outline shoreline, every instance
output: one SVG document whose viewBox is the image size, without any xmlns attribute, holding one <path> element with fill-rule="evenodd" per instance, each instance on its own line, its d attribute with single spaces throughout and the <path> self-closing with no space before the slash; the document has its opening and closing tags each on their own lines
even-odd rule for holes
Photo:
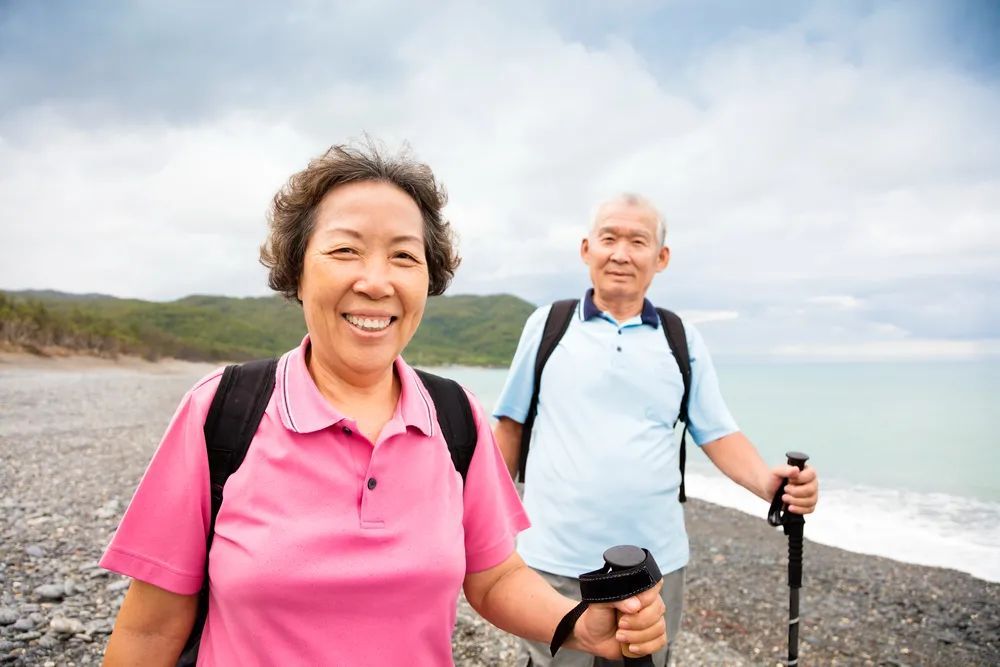
<svg viewBox="0 0 1000 667">
<path fill-rule="evenodd" d="M 217 368 L 236 362 L 230 360 L 204 361 L 190 360 L 168 357 L 151 360 L 135 355 L 102 356 L 83 353 L 65 348 L 47 348 L 40 353 L 7 347 L 0 347 L 0 371 L 5 367 L 30 369 L 77 370 L 108 368 L 126 368 L 140 370 L 149 370 L 164 369 L 173 370 L 195 365 Z M 494 370 L 507 368 L 507 366 L 489 365 L 472 365 L 451 363 L 445 364 L 428 364 L 410 363 L 414 367 L 444 370 L 454 368 L 489 369 Z"/>
<path fill-rule="evenodd" d="M 0 508 L 4 521 L 0 526 L 0 663 L 18 665 L 73 662 L 78 665 L 97 664 L 128 581 L 95 566 L 182 393 L 216 364 L 174 361 L 42 359 L 0 352 L 0 483 L 5 489 Z M 1000 586 L 954 570 L 905 563 L 810 542 L 806 525 L 800 654 L 803 664 L 859 664 L 1000 665 Z M 788 604 L 786 577 L 787 540 L 761 518 L 692 498 L 685 509 L 693 556 L 688 567 L 683 629 L 675 649 L 675 665 L 774 665 L 785 656 Z M 513 665 L 515 640 L 460 607 L 454 642 L 456 664 L 470 667 Z M 86 372 L 95 369 L 125 372 Z"/>
<path fill-rule="evenodd" d="M 185 372 L 190 369 L 205 368 L 217 368 L 228 363 L 224 361 L 214 362 L 192 361 L 167 357 L 155 360 L 149 360 L 135 355 L 119 355 L 111 357 L 84 354 L 62 348 L 54 348 L 41 354 L 20 350 L 0 349 L 0 369 L 68 371 L 83 371 L 105 369 L 116 369 L 166 373 Z"/>
</svg>

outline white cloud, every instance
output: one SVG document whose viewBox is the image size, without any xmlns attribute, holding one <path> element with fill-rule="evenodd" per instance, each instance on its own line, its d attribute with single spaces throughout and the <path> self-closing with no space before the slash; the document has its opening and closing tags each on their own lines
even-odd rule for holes
<svg viewBox="0 0 1000 667">
<path fill-rule="evenodd" d="M 694 324 L 700 324 L 710 322 L 717 322 L 732 321 L 739 318 L 739 312 L 729 310 L 711 311 L 685 310 L 678 314 L 687 322 Z"/>
<path fill-rule="evenodd" d="M 640 191 L 660 204 L 670 223 L 671 266 L 653 285 L 652 299 L 710 322 L 739 319 L 740 340 L 712 330 L 724 350 L 798 349 L 795 345 L 881 345 L 898 335 L 937 339 L 914 329 L 915 322 L 940 320 L 934 309 L 988 330 L 997 297 L 943 293 L 895 301 L 891 311 L 861 288 L 959 274 L 970 277 L 962 289 L 996 280 L 1000 254 L 1000 135 L 991 130 L 1000 112 L 1000 87 L 920 51 L 932 26 L 904 5 L 857 16 L 836 5 L 821 5 L 802 19 L 770 30 L 734 30 L 729 38 L 690 52 L 646 52 L 616 33 L 586 44 L 571 37 L 543 11 L 515 6 L 501 10 L 458 4 L 385 23 L 384 42 L 356 56 L 378 62 L 378 74 L 335 76 L 344 54 L 301 60 L 301 69 L 281 79 L 271 69 L 242 71 L 237 89 L 260 89 L 260 104 L 244 93 L 181 122 L 148 115 L 94 125 L 78 101 L 54 101 L 0 113 L 1 287 L 52 287 L 168 299 L 193 292 L 260 294 L 266 289 L 256 258 L 268 199 L 285 178 L 330 144 L 367 131 L 395 143 L 407 138 L 447 185 L 465 259 L 454 290 L 513 292 L 536 301 L 579 294 L 587 283 L 577 249 L 592 203 L 620 190 Z M 309 15 L 308 45 L 344 32 L 322 23 L 322 13 Z M 273 50 L 295 43 L 297 28 L 272 22 Z M 396 10 L 382 6 L 352 17 L 359 30 Z M 153 83 L 181 88 L 184 82 L 165 79 Z M 946 307 L 957 302 L 967 309 L 957 315 Z M 199 91 L 212 90 L 209 80 L 199 80 Z"/>
<path fill-rule="evenodd" d="M 862 301 L 850 295 L 824 295 L 807 299 L 807 303 L 843 310 L 853 310 L 862 306 Z"/>
</svg>

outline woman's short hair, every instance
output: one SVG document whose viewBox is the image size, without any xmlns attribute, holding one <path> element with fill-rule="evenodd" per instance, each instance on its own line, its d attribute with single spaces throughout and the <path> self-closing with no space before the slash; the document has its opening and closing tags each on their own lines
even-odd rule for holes
<svg viewBox="0 0 1000 667">
<path fill-rule="evenodd" d="M 260 249 L 260 261 L 269 270 L 268 283 L 271 288 L 288 298 L 298 300 L 298 289 L 303 267 L 305 251 L 315 226 L 315 213 L 325 195 L 336 187 L 349 183 L 371 181 L 395 185 L 408 194 L 419 207 L 423 220 L 424 244 L 429 276 L 428 295 L 441 295 L 448 286 L 461 260 L 457 253 L 455 237 L 450 224 L 441 213 L 448 199 L 445 189 L 435 178 L 429 166 L 414 159 L 407 145 L 391 155 L 373 139 L 366 137 L 363 142 L 334 145 L 322 155 L 312 160 L 305 169 L 293 175 L 274 197 L 268 214 L 269 234 Z"/>
</svg>

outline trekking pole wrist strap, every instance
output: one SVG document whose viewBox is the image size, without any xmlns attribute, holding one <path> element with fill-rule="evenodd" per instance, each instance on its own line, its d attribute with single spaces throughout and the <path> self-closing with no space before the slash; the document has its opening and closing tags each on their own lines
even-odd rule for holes
<svg viewBox="0 0 1000 667">
<path fill-rule="evenodd" d="M 623 569 L 619 568 L 614 569 L 606 563 L 602 568 L 580 575 L 579 580 L 582 601 L 567 613 L 558 624 L 550 644 L 550 652 L 553 657 L 570 635 L 577 621 L 591 603 L 610 602 L 624 600 L 652 588 L 661 580 L 662 576 L 653 556 L 647 549 L 642 549 L 645 557 L 641 563 L 633 567 Z"/>
</svg>

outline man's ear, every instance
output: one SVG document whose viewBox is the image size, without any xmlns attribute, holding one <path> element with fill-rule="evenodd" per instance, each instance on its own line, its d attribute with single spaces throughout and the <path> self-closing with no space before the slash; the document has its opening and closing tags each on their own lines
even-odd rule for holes
<svg viewBox="0 0 1000 667">
<path fill-rule="evenodd" d="M 663 271 L 669 263 L 670 257 L 670 250 L 668 246 L 665 245 L 660 248 L 657 259 L 657 272 Z"/>
<path fill-rule="evenodd" d="M 589 247 L 589 239 L 586 237 L 584 237 L 581 242 L 580 251 L 580 256 L 584 263 L 588 263 Z"/>
</svg>

